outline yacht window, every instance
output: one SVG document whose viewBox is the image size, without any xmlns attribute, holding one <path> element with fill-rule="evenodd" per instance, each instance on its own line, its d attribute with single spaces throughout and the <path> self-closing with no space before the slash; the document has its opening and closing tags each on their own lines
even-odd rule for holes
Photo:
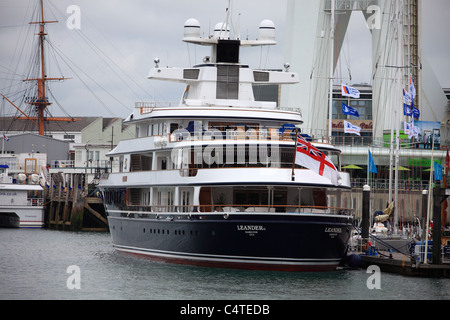
<svg viewBox="0 0 450 320">
<path fill-rule="evenodd" d="M 183 72 L 183 78 L 186 79 L 192 79 L 197 80 L 199 76 L 199 69 L 184 69 Z"/>
<path fill-rule="evenodd" d="M 176 130 L 178 130 L 180 125 L 177 123 L 170 123 L 170 133 L 172 133 Z"/>
<path fill-rule="evenodd" d="M 238 99 L 239 83 L 239 66 L 227 65 L 218 65 L 217 68 L 217 76 L 216 99 Z"/>
<path fill-rule="evenodd" d="M 148 136 L 152 136 L 152 127 L 154 127 L 150 124 L 148 127 L 147 137 Z"/>
</svg>

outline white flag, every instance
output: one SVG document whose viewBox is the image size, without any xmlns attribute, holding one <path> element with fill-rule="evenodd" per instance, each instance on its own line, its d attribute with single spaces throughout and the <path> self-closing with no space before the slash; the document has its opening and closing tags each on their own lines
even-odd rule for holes
<svg viewBox="0 0 450 320">
<path fill-rule="evenodd" d="M 344 120 L 344 133 L 352 133 L 356 134 L 360 136 L 360 132 L 361 128 L 358 126 L 351 124 L 351 123 Z"/>
<path fill-rule="evenodd" d="M 404 133 L 409 135 L 411 131 L 411 124 L 405 121 L 404 124 Z M 409 137 L 410 139 L 410 136 Z"/>
<path fill-rule="evenodd" d="M 406 92 L 404 88 L 403 90 L 403 95 L 404 101 L 408 104 L 410 104 L 412 100 L 411 97 L 410 93 Z"/>
<path fill-rule="evenodd" d="M 410 95 L 412 99 L 414 99 L 416 95 L 416 92 L 414 82 L 412 76 L 410 79 L 409 90 L 410 88 Z"/>
<path fill-rule="evenodd" d="M 415 138 L 417 139 L 419 138 L 420 128 L 416 126 L 412 126 L 412 130 L 411 130 Z"/>
<path fill-rule="evenodd" d="M 341 184 L 342 179 L 339 173 L 334 165 L 330 159 L 322 152 L 314 146 L 309 142 L 304 139 L 299 133 L 297 136 L 297 143 L 295 157 L 295 163 L 308 169 L 320 175 L 329 179 L 333 184 L 337 186 Z"/>
<path fill-rule="evenodd" d="M 359 90 L 356 89 L 352 87 L 348 86 L 342 84 L 341 86 L 341 90 L 342 96 L 346 96 L 354 98 L 360 98 L 360 94 Z"/>
</svg>

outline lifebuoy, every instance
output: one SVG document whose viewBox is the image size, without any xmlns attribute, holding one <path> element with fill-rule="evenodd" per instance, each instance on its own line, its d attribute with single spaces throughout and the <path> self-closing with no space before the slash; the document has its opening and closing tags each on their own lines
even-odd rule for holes
<svg viewBox="0 0 450 320">
<path fill-rule="evenodd" d="M 368 242 L 365 244 L 364 251 L 368 251 L 371 246 L 371 244 L 372 243 Z"/>
</svg>

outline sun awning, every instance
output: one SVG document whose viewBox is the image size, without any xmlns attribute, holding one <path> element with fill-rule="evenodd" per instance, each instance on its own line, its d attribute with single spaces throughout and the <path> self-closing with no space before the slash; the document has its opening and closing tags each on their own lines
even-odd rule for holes
<svg viewBox="0 0 450 320">
<path fill-rule="evenodd" d="M 341 168 L 343 169 L 364 169 L 360 167 L 352 164 L 350 165 L 348 165 Z"/>
<path fill-rule="evenodd" d="M 401 171 L 410 171 L 411 169 L 401 166 L 399 166 L 398 170 Z M 397 170 L 395 166 L 393 169 L 396 170 Z"/>
</svg>

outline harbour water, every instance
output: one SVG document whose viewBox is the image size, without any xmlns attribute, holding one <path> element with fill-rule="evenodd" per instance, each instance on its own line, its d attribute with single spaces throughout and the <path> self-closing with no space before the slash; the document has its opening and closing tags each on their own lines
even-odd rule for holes
<svg viewBox="0 0 450 320">
<path fill-rule="evenodd" d="M 380 289 L 368 289 L 367 282 L 371 275 L 364 270 L 352 270 L 342 269 L 328 273 L 291 273 L 236 270 L 198 267 L 157 262 L 117 252 L 113 248 L 109 233 L 55 231 L 44 229 L 0 229 L 0 300 L 54 300 L 143 300 L 286 300 L 315 300 L 319 299 L 336 300 L 382 299 L 387 300 L 450 300 L 450 279 L 445 279 L 404 277 L 400 275 L 384 273 L 380 273 Z"/>
</svg>

